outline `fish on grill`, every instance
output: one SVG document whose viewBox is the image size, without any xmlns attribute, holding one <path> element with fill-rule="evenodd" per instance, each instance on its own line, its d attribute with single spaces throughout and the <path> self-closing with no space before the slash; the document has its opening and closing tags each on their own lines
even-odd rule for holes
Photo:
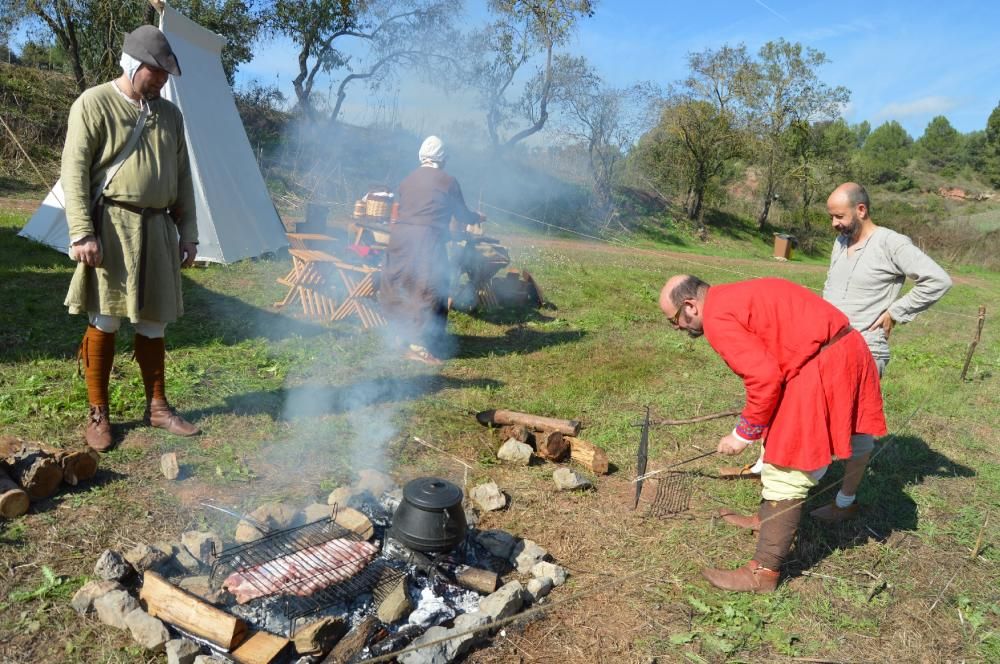
<svg viewBox="0 0 1000 664">
<path fill-rule="evenodd" d="M 378 548 L 371 542 L 337 538 L 285 555 L 270 561 L 239 570 L 229 575 L 223 582 L 223 587 L 234 595 L 239 604 L 244 604 L 254 599 L 275 594 L 288 594 L 307 596 L 319 590 L 348 579 L 361 572 L 375 556 Z"/>
</svg>

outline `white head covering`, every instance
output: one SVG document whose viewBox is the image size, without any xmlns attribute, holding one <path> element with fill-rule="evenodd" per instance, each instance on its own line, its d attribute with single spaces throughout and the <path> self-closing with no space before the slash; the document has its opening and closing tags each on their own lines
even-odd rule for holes
<svg viewBox="0 0 1000 664">
<path fill-rule="evenodd" d="M 443 143 L 439 137 L 433 135 L 426 138 L 421 145 L 419 152 L 419 158 L 421 166 L 426 166 L 435 168 L 439 168 L 441 164 L 445 159 L 445 153 Z"/>
<path fill-rule="evenodd" d="M 134 77 L 138 69 L 143 63 L 127 53 L 123 52 L 120 61 L 120 65 L 130 82 L 134 82 Z"/>
</svg>

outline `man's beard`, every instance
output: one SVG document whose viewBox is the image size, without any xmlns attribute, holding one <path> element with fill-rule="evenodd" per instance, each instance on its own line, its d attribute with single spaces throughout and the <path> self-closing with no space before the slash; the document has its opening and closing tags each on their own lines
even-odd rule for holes
<svg viewBox="0 0 1000 664">
<path fill-rule="evenodd" d="M 846 240 L 852 240 L 860 229 L 860 220 L 856 215 L 852 215 L 852 219 L 848 225 L 840 231 L 840 236 Z"/>
<path fill-rule="evenodd" d="M 690 338 L 699 338 L 704 334 L 703 329 L 688 328 L 686 331 Z"/>
</svg>

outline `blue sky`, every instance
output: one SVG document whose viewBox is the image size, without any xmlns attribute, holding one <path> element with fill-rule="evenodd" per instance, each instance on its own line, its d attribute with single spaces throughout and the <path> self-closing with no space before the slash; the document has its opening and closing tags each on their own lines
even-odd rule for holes
<svg viewBox="0 0 1000 664">
<path fill-rule="evenodd" d="M 996 33 L 1000 20 L 1000 2 L 867 2 L 844 0 L 838 3 L 782 0 L 699 0 L 695 2 L 644 0 L 600 0 L 595 17 L 585 20 L 567 50 L 586 56 L 609 83 L 620 86 L 643 80 L 666 84 L 685 76 L 687 53 L 742 42 L 754 51 L 767 41 L 782 38 L 824 51 L 831 62 L 821 69 L 821 78 L 830 85 L 845 85 L 851 92 L 851 100 L 843 115 L 851 123 L 869 120 L 874 127 L 888 120 L 897 120 L 917 139 L 933 116 L 943 114 L 962 132 L 985 128 L 986 118 L 1000 100 L 1000 72 Z M 397 94 L 364 97 L 359 88 L 351 89 L 346 118 L 360 121 L 370 116 L 389 98 L 407 124 L 424 128 L 443 122 L 443 118 L 480 117 L 471 107 L 472 99 L 453 98 L 442 113 L 439 92 L 409 80 Z M 294 49 L 281 41 L 260 46 L 256 60 L 244 66 L 241 78 L 275 82 L 291 97 L 290 79 L 295 75 Z M 478 22 L 484 18 L 484 0 L 467 1 L 467 22 Z"/>
</svg>

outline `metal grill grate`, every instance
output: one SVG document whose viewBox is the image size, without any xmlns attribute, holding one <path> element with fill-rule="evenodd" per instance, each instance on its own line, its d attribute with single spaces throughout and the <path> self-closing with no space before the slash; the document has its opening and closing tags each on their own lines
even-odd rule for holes
<svg viewBox="0 0 1000 664">
<path fill-rule="evenodd" d="M 330 517 L 306 525 L 270 533 L 259 539 L 224 551 L 212 565 L 211 584 L 217 586 L 234 577 L 253 597 L 246 604 L 268 597 L 283 595 L 283 611 L 293 626 L 297 619 L 343 602 L 350 602 L 360 595 L 372 592 L 379 601 L 403 575 L 373 556 L 378 552 L 367 550 L 367 541 L 336 523 Z"/>
<path fill-rule="evenodd" d="M 655 497 L 649 509 L 649 515 L 664 518 L 685 511 L 689 509 L 692 490 L 692 478 L 690 474 L 682 472 L 670 473 L 655 479 L 657 485 Z"/>
</svg>

